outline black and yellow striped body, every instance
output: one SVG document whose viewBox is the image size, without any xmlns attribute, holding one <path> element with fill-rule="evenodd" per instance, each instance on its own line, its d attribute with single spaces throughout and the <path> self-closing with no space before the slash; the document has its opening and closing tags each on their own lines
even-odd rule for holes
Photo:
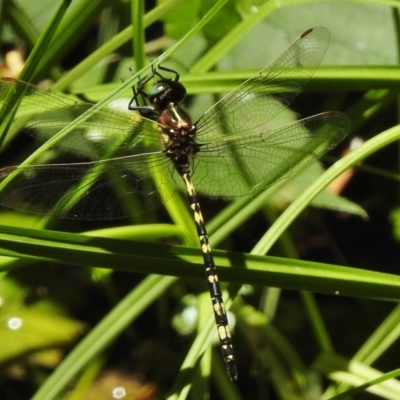
<svg viewBox="0 0 400 400">
<path fill-rule="evenodd" d="M 191 208 L 193 212 L 204 261 L 206 276 L 208 282 L 210 294 L 212 302 L 214 315 L 217 327 L 222 353 L 229 377 L 233 380 L 237 380 L 238 375 L 228 320 L 216 269 L 209 242 L 208 235 L 206 229 L 197 196 L 188 171 L 182 175 L 188 195 Z"/>
</svg>

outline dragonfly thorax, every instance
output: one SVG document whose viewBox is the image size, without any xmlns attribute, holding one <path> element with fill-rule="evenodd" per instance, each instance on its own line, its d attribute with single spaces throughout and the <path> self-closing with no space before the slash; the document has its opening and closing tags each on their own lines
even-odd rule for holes
<svg viewBox="0 0 400 400">
<path fill-rule="evenodd" d="M 189 136 L 194 139 L 196 128 L 192 123 L 190 118 L 184 110 L 180 106 L 176 104 L 171 102 L 163 110 L 159 110 L 159 113 L 156 119 L 158 123 L 162 126 L 163 133 L 167 135 L 172 139 L 177 138 L 183 136 Z"/>
<path fill-rule="evenodd" d="M 177 165 L 188 164 L 189 158 L 195 156 L 200 149 L 195 140 L 196 128 L 191 122 L 185 111 L 176 104 L 170 103 L 166 109 L 161 112 L 157 119 L 160 124 L 164 141 L 164 145 L 167 156 Z"/>
</svg>

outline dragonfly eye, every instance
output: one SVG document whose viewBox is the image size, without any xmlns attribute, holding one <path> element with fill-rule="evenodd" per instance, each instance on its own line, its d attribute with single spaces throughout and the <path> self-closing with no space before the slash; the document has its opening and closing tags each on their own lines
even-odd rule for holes
<svg viewBox="0 0 400 400">
<path fill-rule="evenodd" d="M 164 80 L 156 83 L 150 90 L 148 96 L 150 103 L 153 104 L 157 103 L 161 107 L 165 107 L 169 102 L 178 103 L 183 101 L 186 95 L 186 90 L 184 86 L 180 82 Z"/>
</svg>

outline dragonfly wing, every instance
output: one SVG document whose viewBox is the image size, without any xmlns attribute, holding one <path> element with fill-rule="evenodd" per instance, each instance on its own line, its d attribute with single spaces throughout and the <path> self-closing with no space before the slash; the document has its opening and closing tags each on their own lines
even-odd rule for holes
<svg viewBox="0 0 400 400">
<path fill-rule="evenodd" d="M 300 168 L 316 160 L 342 140 L 348 133 L 350 129 L 350 120 L 345 114 L 338 112 L 326 112 L 308 118 L 257 134 L 239 135 L 224 139 L 215 140 L 201 146 L 200 151 L 196 158 L 194 175 L 193 179 L 197 191 L 215 197 L 221 196 L 227 198 L 236 197 L 254 193 L 271 185 L 289 176 Z"/>
<path fill-rule="evenodd" d="M 247 135 L 252 133 L 256 130 L 263 130 L 269 121 L 289 106 L 295 98 L 302 90 L 314 73 L 324 56 L 330 42 L 330 35 L 328 30 L 320 27 L 308 30 L 297 39 L 269 65 L 225 96 L 205 113 L 196 124 L 198 139 L 206 142 L 213 139 L 218 134 L 228 135 L 240 133 Z"/>
<path fill-rule="evenodd" d="M 10 129 L 15 133 L 24 131 L 39 141 L 44 142 L 54 138 L 62 130 L 69 127 L 70 131 L 58 141 L 54 141 L 53 148 L 70 152 L 93 161 L 106 158 L 119 157 L 149 151 L 161 150 L 160 134 L 155 123 L 142 117 L 137 113 L 122 112 L 106 107 L 93 107 L 93 104 L 81 102 L 72 99 L 37 87 L 24 82 L 4 77 L 0 82 L 0 110 L 6 115 L 12 113 L 13 108 L 18 105 Z M 85 113 L 86 117 L 79 119 Z"/>
<path fill-rule="evenodd" d="M 166 200 L 174 191 L 174 183 L 171 178 L 172 171 L 170 163 L 163 152 L 156 152 L 147 154 L 86 163 L 34 165 L 19 167 L 7 167 L 0 170 L 0 179 L 6 178 L 11 174 L 15 175 L 0 194 L 0 203 L 11 208 L 24 210 L 40 214 L 57 214 L 62 217 L 73 219 L 95 220 L 120 218 L 130 215 L 138 215 Z"/>
</svg>

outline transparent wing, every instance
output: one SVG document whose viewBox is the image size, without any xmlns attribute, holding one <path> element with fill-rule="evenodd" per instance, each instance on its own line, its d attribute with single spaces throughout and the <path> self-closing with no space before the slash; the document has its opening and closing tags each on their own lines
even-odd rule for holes
<svg viewBox="0 0 400 400">
<path fill-rule="evenodd" d="M 196 124 L 198 139 L 207 143 L 219 134 L 230 135 L 239 133 L 245 135 L 262 130 L 269 121 L 289 106 L 307 83 L 320 63 L 329 45 L 330 35 L 328 29 L 319 27 L 308 30 L 297 39 L 269 65 L 225 96 L 205 113 Z"/>
<path fill-rule="evenodd" d="M 88 158 L 90 162 L 3 168 L 0 172 L 0 179 L 7 179 L 11 173 L 14 179 L 10 180 L 5 191 L 0 194 L 0 202 L 9 207 L 27 210 L 43 214 L 53 212 L 65 217 L 77 219 L 111 219 L 140 213 L 169 198 L 175 187 L 173 166 L 163 151 L 159 131 L 153 122 L 132 113 L 126 113 L 100 108 L 91 113 L 91 104 L 78 102 L 19 81 L 2 79 L 0 83 L 0 112 L 12 112 L 7 102 L 10 93 L 21 101 L 11 128 L 17 131 L 24 129 L 32 136 L 42 141 L 48 140 L 85 112 L 89 112 L 88 118 L 72 129 L 56 146 Z M 197 124 L 200 152 L 195 156 L 193 180 L 197 191 L 213 196 L 234 197 L 250 194 L 286 177 L 300 167 L 318 158 L 342 139 L 350 129 L 350 122 L 344 114 L 332 112 L 320 114 L 276 129 L 268 129 L 268 122 L 288 106 L 310 78 L 323 57 L 329 42 L 329 32 L 323 28 L 315 28 L 306 32 L 269 66 L 234 90 L 206 112 Z M 308 68 L 294 69 L 298 66 Z"/>
<path fill-rule="evenodd" d="M 166 201 L 175 189 L 175 183 L 172 178 L 173 174 L 172 165 L 163 152 L 155 152 L 146 154 L 86 163 L 35 165 L 20 167 L 7 167 L 0 170 L 0 179 L 6 178 L 11 174 L 16 174 L 5 189 L 0 194 L 0 203 L 8 207 L 32 212 L 40 214 L 57 214 L 62 217 L 73 219 L 95 220 L 120 218 L 130 215 L 137 215 Z"/>
<path fill-rule="evenodd" d="M 251 194 L 287 177 L 301 167 L 317 159 L 343 139 L 351 128 L 347 115 L 335 112 L 324 113 L 271 130 L 270 121 L 289 106 L 307 83 L 320 63 L 329 45 L 330 33 L 324 28 L 318 27 L 306 31 L 267 67 L 225 96 L 205 113 L 196 124 L 200 153 L 196 156 L 193 180 L 198 192 L 213 196 L 222 196 L 228 198 Z"/>
<path fill-rule="evenodd" d="M 0 111 L 6 116 L 11 113 L 18 101 L 18 106 L 10 129 L 14 132 L 24 131 L 41 142 L 49 140 L 87 111 L 87 118 L 78 125 L 74 125 L 66 136 L 54 145 L 55 148 L 67 151 L 92 160 L 97 160 L 112 157 L 119 157 L 134 154 L 139 154 L 147 150 L 154 151 L 161 148 L 160 135 L 155 123 L 147 120 L 136 113 L 121 112 L 105 107 L 97 107 L 92 110 L 93 104 L 76 101 L 65 96 L 60 95 L 14 79 L 4 78 L 0 80 Z"/>
<path fill-rule="evenodd" d="M 0 169 L 0 180 L 4 180 L 13 172 L 13 178 L 0 194 L 0 203 L 8 207 L 43 214 L 59 213 L 63 217 L 75 219 L 112 219 L 142 213 L 144 209 L 165 200 L 174 189 L 167 189 L 166 176 L 171 175 L 171 165 L 162 151 L 163 147 L 159 131 L 156 124 L 132 112 L 121 112 L 105 107 L 98 108 L 92 111 L 92 104 L 77 101 L 14 79 L 0 79 L 0 108 L 3 115 L 11 114 L 16 102 L 18 106 L 10 127 L 11 131 L 16 132 L 24 131 L 41 142 L 47 141 L 86 112 L 88 116 L 83 122 L 74 125 L 71 131 L 53 146 L 59 150 L 70 152 L 88 162 L 64 164 L 33 165 L 16 168 L 12 167 Z M 155 187 L 154 179 L 157 174 L 160 188 Z M 167 183 L 174 188 L 174 181 Z"/>
<path fill-rule="evenodd" d="M 197 191 L 211 196 L 222 196 L 228 198 L 252 194 L 290 176 L 293 172 L 319 158 L 344 138 L 350 130 L 350 120 L 345 114 L 338 112 L 326 112 L 274 129 L 259 133 L 248 135 L 239 134 L 235 136 L 215 140 L 202 145 L 196 158 L 193 179 Z"/>
</svg>

